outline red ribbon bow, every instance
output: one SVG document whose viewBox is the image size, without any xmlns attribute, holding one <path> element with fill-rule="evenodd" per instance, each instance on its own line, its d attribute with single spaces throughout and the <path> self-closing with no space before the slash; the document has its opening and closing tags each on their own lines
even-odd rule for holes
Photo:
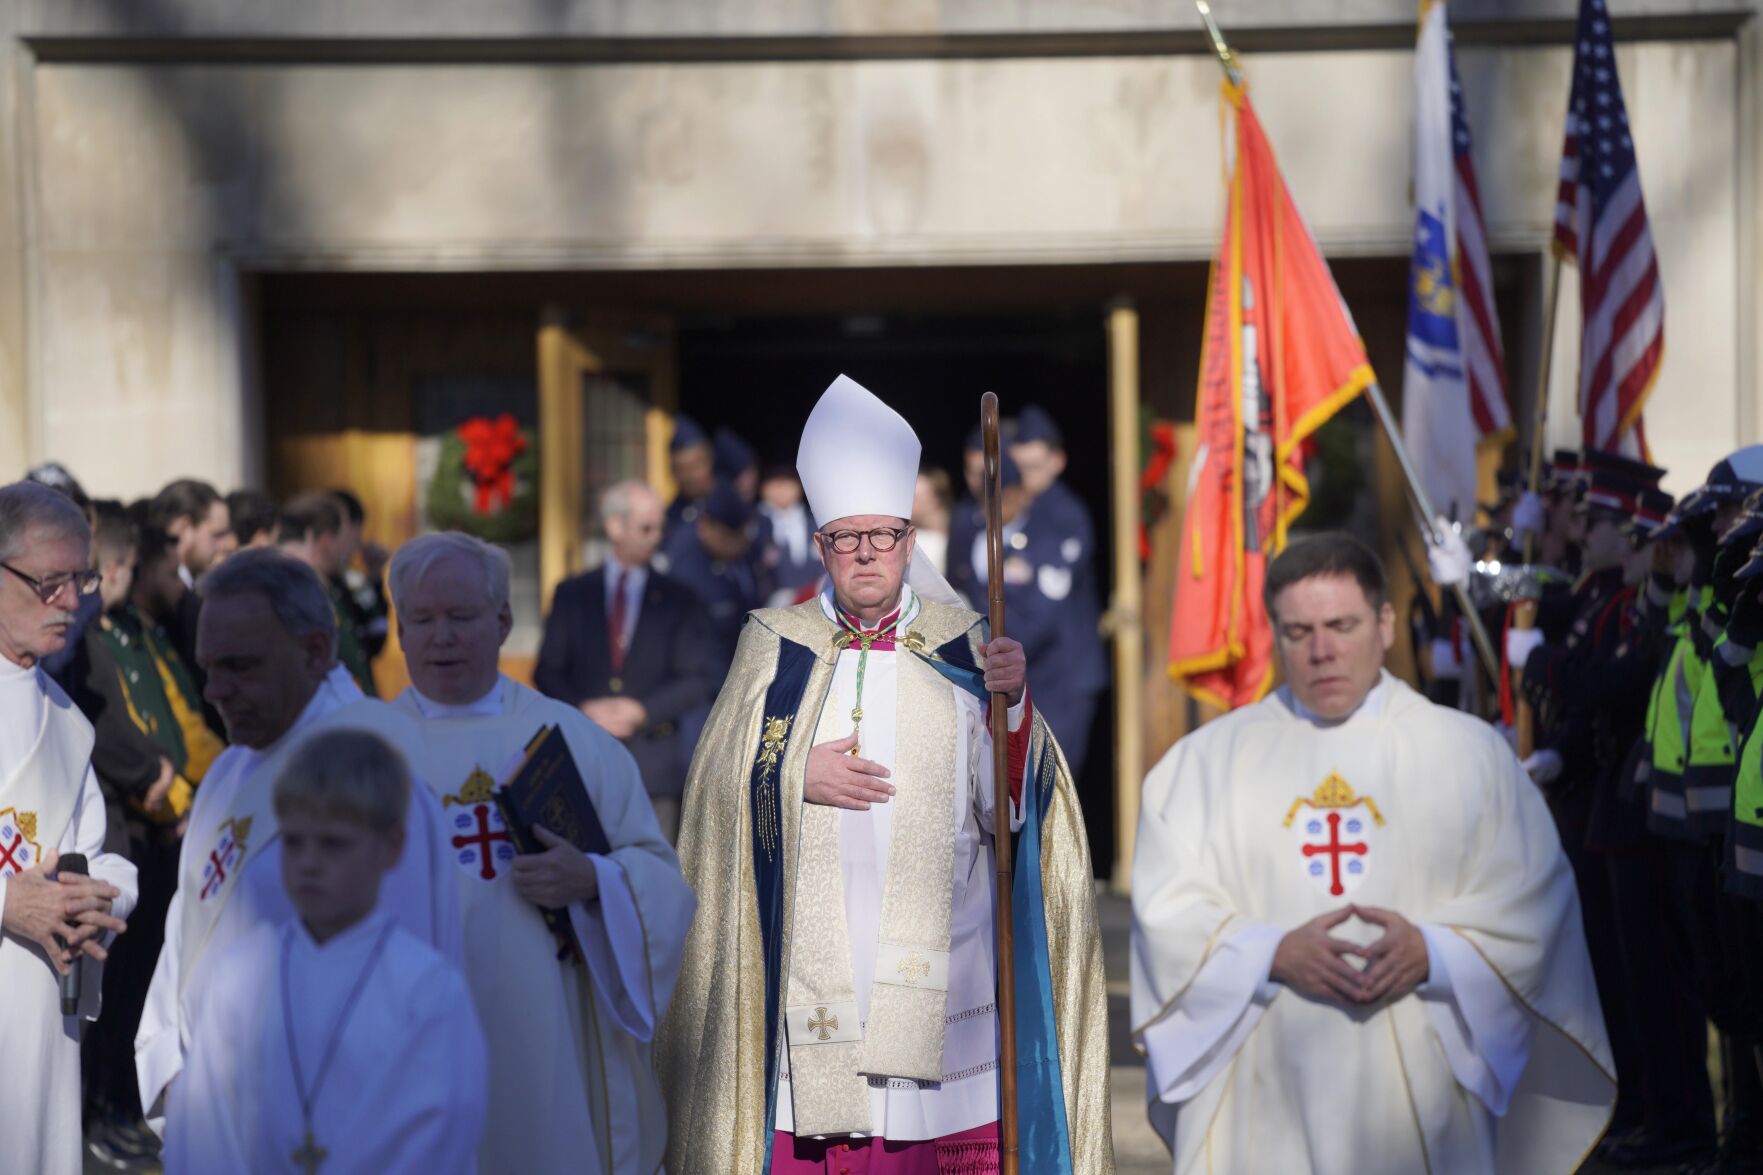
<svg viewBox="0 0 1763 1175">
<path fill-rule="evenodd" d="M 465 446 L 464 465 L 475 487 L 474 510 L 478 515 L 488 515 L 511 504 L 515 488 L 514 461 L 527 447 L 527 440 L 521 435 L 517 421 L 511 414 L 504 413 L 493 420 L 485 417 L 473 417 L 458 428 L 458 436 Z"/>
</svg>

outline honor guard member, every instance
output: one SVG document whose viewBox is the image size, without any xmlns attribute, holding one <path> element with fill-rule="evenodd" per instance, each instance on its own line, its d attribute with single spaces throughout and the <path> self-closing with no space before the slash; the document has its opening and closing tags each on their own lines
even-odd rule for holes
<svg viewBox="0 0 1763 1175">
<path fill-rule="evenodd" d="M 708 436 L 693 419 L 680 414 L 675 420 L 675 430 L 669 444 L 670 467 L 677 490 L 675 498 L 667 507 L 663 536 L 663 550 L 668 549 L 679 533 L 690 531 L 696 522 L 701 504 L 714 487 L 714 452 Z"/>
<path fill-rule="evenodd" d="M 1737 754 L 1735 733 L 1726 718 L 1710 663 L 1723 627 L 1715 584 L 1719 540 L 1741 516 L 1745 497 L 1763 487 L 1763 444 L 1740 449 L 1715 465 L 1703 486 L 1684 498 L 1663 532 L 1678 542 L 1673 577 L 1683 595 L 1669 609 L 1678 634 L 1654 694 L 1647 727 L 1653 750 L 1647 777 L 1650 831 L 1666 840 L 1673 917 L 1684 929 L 1698 987 L 1708 1015 L 1719 1031 L 1726 1091 L 1720 1162 L 1763 1164 L 1763 1082 L 1750 1058 L 1763 1028 L 1744 984 L 1741 931 L 1749 912 L 1725 893 L 1720 877 L 1734 801 Z"/>
<path fill-rule="evenodd" d="M 1026 649 L 1030 672 L 1037 675 L 1036 704 L 1061 745 L 1074 778 L 1081 780 L 1097 698 L 1107 680 L 1092 587 L 1085 605 L 1082 537 L 1052 524 L 1044 525 L 1013 455 L 1015 445 L 1001 453 L 1004 559 L 1002 571 L 1010 630 Z M 953 587 L 971 602 L 987 599 L 988 573 L 982 518 L 980 530 L 958 547 L 952 534 L 949 578 Z"/>
<path fill-rule="evenodd" d="M 759 474 L 757 455 L 751 446 L 737 434 L 728 428 L 718 428 L 713 439 L 713 472 L 716 480 L 728 482 L 745 502 L 753 503 L 758 498 Z"/>
<path fill-rule="evenodd" d="M 1598 765 L 1587 837 L 1588 857 L 1604 863 L 1622 972 L 1623 1008 L 1606 1006 L 1607 1021 L 1622 1019 L 1638 1045 L 1640 1065 L 1620 1074 L 1619 1114 L 1596 1154 L 1616 1167 L 1652 1167 L 1710 1156 L 1715 1142 L 1713 1102 L 1706 1064 L 1706 1010 L 1669 901 L 1670 880 L 1665 844 L 1648 832 L 1644 771 L 1652 749 L 1644 733 L 1655 682 L 1674 639 L 1664 618 L 1673 593 L 1669 573 L 1659 574 L 1655 566 L 1669 562 L 1668 544 L 1655 544 L 1674 503 L 1668 493 L 1642 491 L 1626 530 L 1632 550 L 1627 558 L 1629 602 L 1619 621 L 1620 639 L 1595 688 L 1601 706 L 1593 721 L 1593 748 Z"/>
<path fill-rule="evenodd" d="M 746 613 L 762 605 L 765 595 L 759 557 L 755 549 L 752 508 L 728 482 L 717 482 L 697 509 L 691 528 L 676 531 L 672 540 L 663 540 L 664 571 L 696 592 L 706 607 L 711 636 L 704 652 L 706 675 L 712 682 L 727 674 Z"/>
<path fill-rule="evenodd" d="M 1560 643 L 1541 643 L 1541 630 L 1509 633 L 1509 662 L 1523 673 L 1523 688 L 1540 718 L 1543 740 L 1523 765 L 1545 794 L 1575 875 L 1601 1005 L 1612 1010 L 1606 1021 L 1618 1074 L 1637 1073 L 1644 1063 L 1631 1022 L 1620 1012 L 1629 1006 L 1622 988 L 1623 971 L 1606 863 L 1588 847 L 1588 833 L 1598 780 L 1609 765 L 1598 735 L 1600 714 L 1627 705 L 1643 710 L 1650 680 L 1643 678 L 1632 686 L 1633 699 L 1624 696 L 1609 672 L 1622 642 L 1622 621 L 1634 597 L 1627 580 L 1632 551 L 1624 530 L 1638 505 L 1639 494 L 1656 488 L 1664 470 L 1612 454 L 1588 450 L 1586 484 L 1576 508 L 1582 573 L 1573 593 L 1574 618 Z M 1625 1132 L 1639 1125 L 1643 1116 L 1635 1091 L 1622 1089 L 1613 1123 Z"/>
</svg>

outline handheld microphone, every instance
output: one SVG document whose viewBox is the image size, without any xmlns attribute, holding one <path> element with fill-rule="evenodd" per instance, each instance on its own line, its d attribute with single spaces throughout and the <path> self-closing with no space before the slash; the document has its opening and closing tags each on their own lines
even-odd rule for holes
<svg viewBox="0 0 1763 1175">
<path fill-rule="evenodd" d="M 61 1013 L 65 1016 L 73 1016 L 78 1014 L 81 1002 L 83 954 L 76 954 L 67 973 L 59 977 Z M 67 853 L 60 857 L 57 864 L 57 876 L 67 874 L 89 876 L 87 858 L 81 853 Z"/>
</svg>

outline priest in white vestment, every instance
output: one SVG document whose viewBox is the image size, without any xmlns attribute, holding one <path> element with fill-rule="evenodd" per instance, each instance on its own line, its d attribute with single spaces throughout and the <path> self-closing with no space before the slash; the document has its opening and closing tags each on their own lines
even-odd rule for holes
<svg viewBox="0 0 1763 1175">
<path fill-rule="evenodd" d="M 1331 533 L 1298 539 L 1270 565 L 1265 592 L 1286 685 L 1268 698 L 1212 722 L 1179 741 L 1146 779 L 1133 874 L 1132 1006 L 1135 1042 L 1145 1051 L 1151 1120 L 1173 1149 L 1175 1172 L 1377 1173 L 1572 1172 L 1600 1138 L 1614 1104 L 1615 1080 L 1571 872 L 1544 802 L 1503 739 L 1486 723 L 1430 703 L 1381 668 L 1395 631 L 1379 560 L 1357 540 Z"/>
<path fill-rule="evenodd" d="M 0 1168 L 43 1175 L 78 1175 L 82 1168 L 80 1021 L 97 1018 L 105 941 L 121 930 L 137 896 L 135 867 L 125 859 L 102 851 L 106 833 L 106 809 L 90 761 L 93 727 L 37 663 L 64 648 L 79 596 L 97 590 L 97 573 L 91 570 L 89 528 L 77 506 L 54 490 L 28 482 L 0 487 L 0 841 L 0 1035 L 7 1076 L 0 1097 Z M 78 1015 L 61 1015 L 58 978 L 76 964 L 83 971 Z M 57 872 L 58 859 L 71 852 L 87 857 L 89 877 Z"/>
<path fill-rule="evenodd" d="M 1017 829 L 1017 983 L 1024 1171 L 1089 1173 L 1110 1171 L 1105 1011 L 1091 877 L 1081 820 L 1057 746 L 1031 706 L 1021 645 L 987 638 L 981 618 L 963 608 L 917 550 L 910 522 L 920 449 L 910 425 L 868 391 L 843 376 L 822 397 L 804 428 L 798 463 L 831 586 L 807 604 L 752 612 L 689 774 L 680 854 L 702 903 L 659 1052 L 672 1112 L 669 1169 L 679 1175 L 801 1175 L 833 1168 L 853 1151 L 871 1173 L 998 1169 L 1000 1096 L 994 922 L 992 745 L 985 700 L 993 690 L 1007 696 L 1013 828 Z"/>
<path fill-rule="evenodd" d="M 387 704 L 365 699 L 337 663 L 335 618 L 324 588 L 310 568 L 273 549 L 259 549 L 232 555 L 202 580 L 203 603 L 198 630 L 198 660 L 207 677 L 205 696 L 220 712 L 232 745 L 215 760 L 196 795 L 180 854 L 178 885 L 167 916 L 166 932 L 136 1040 L 136 1064 L 142 1100 L 150 1125 L 162 1129 L 165 1091 L 182 1069 L 189 1049 L 194 1012 L 206 999 L 213 958 L 261 924 L 281 925 L 294 914 L 280 881 L 280 849 L 270 787 L 287 756 L 311 733 L 329 728 L 369 729 L 383 736 L 421 773 L 424 737 L 417 723 Z M 417 788 L 407 811 L 404 855 L 383 883 L 380 909 L 454 963 L 461 962 L 462 934 L 459 887 L 439 803 L 426 786 Z"/>
<path fill-rule="evenodd" d="M 345 729 L 320 732 L 304 740 L 274 781 L 274 805 L 282 844 L 281 876 L 297 915 L 281 925 L 261 923 L 214 959 L 208 997 L 199 1009 L 187 1069 L 174 1086 L 167 1115 L 166 1172 L 176 1175 L 471 1175 L 484 1120 L 485 1044 L 465 981 L 458 968 L 376 906 L 385 875 L 400 855 L 413 778 L 402 754 L 372 732 Z"/>
<path fill-rule="evenodd" d="M 508 554 L 465 534 L 450 532 L 420 536 L 398 549 L 389 571 L 400 640 L 412 683 L 393 705 L 422 723 L 429 779 L 443 805 L 464 904 L 466 971 L 490 1043 L 489 1116 L 479 1156 L 483 1175 L 567 1170 L 588 1175 L 650 1175 L 661 1163 L 666 1136 L 665 1104 L 651 1064 L 650 1040 L 670 999 L 696 901 L 670 844 L 662 837 L 635 761 L 621 743 L 578 711 L 499 674 L 498 653 L 511 628 Z M 612 848 L 608 855 L 583 853 L 542 827 L 535 833 L 551 847 L 540 853 L 517 855 L 489 788 L 507 779 L 537 732 L 559 726 Z M 585 960 L 561 959 L 539 907 L 566 909 Z"/>
</svg>

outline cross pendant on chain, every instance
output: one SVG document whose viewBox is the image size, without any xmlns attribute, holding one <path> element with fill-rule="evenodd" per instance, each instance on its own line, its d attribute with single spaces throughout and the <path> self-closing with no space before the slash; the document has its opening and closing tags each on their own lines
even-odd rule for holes
<svg viewBox="0 0 1763 1175">
<path fill-rule="evenodd" d="M 308 1128 L 305 1133 L 302 1146 L 291 1154 L 292 1161 L 301 1168 L 305 1175 L 318 1175 L 321 1166 L 328 1157 L 328 1151 L 318 1146 L 311 1130 Z"/>
</svg>

